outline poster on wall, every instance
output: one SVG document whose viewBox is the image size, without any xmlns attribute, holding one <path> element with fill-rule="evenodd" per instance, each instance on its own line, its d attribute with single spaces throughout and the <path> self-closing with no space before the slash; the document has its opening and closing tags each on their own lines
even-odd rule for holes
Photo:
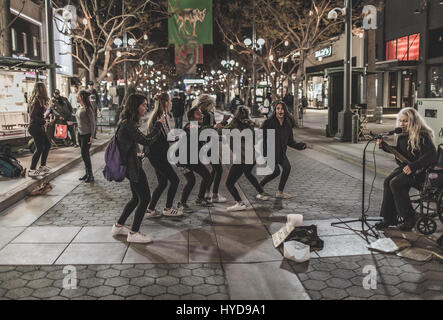
<svg viewBox="0 0 443 320">
<path fill-rule="evenodd" d="M 212 0 L 169 0 L 168 5 L 168 12 L 172 15 L 168 20 L 168 39 L 170 44 L 186 44 L 190 42 L 195 42 L 199 44 L 213 44 Z"/>
</svg>

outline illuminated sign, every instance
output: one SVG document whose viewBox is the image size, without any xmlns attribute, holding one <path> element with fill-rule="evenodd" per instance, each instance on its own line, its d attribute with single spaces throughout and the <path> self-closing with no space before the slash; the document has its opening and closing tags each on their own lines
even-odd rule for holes
<svg viewBox="0 0 443 320">
<path fill-rule="evenodd" d="M 327 47 L 319 50 L 314 53 L 316 59 L 321 58 L 328 57 L 332 56 L 332 45 L 331 45 Z"/>
<path fill-rule="evenodd" d="M 205 80 L 203 79 L 184 79 L 183 83 L 184 82 L 186 84 L 205 84 Z"/>
</svg>

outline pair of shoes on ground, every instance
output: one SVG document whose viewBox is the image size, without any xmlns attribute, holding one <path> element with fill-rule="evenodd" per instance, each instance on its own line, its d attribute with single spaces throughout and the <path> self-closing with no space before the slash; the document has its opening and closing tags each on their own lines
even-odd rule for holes
<svg viewBox="0 0 443 320">
<path fill-rule="evenodd" d="M 51 171 L 53 169 L 47 166 L 41 166 L 37 169 L 33 169 L 35 170 L 30 169 L 28 172 L 28 176 L 31 177 L 41 176 L 49 174 Z"/>
<path fill-rule="evenodd" d="M 201 198 L 197 198 L 195 202 L 197 205 L 206 206 L 212 206 L 212 202 L 211 202 L 210 198 L 206 198 L 202 199 Z"/>
<path fill-rule="evenodd" d="M 236 202 L 236 204 L 227 208 L 226 210 L 229 212 L 243 211 L 248 209 L 247 205 L 240 201 L 241 202 Z"/>
<path fill-rule="evenodd" d="M 192 213 L 194 210 L 191 208 L 185 203 L 178 202 L 177 207 L 179 210 L 180 208 L 182 212 L 188 213 Z"/>
<path fill-rule="evenodd" d="M 168 208 L 170 209 L 165 208 L 161 213 L 158 209 L 150 210 L 148 209 L 145 215 L 145 218 L 158 218 L 162 216 L 173 217 L 179 217 L 183 216 L 183 210 L 180 207 L 176 208 Z"/>
<path fill-rule="evenodd" d="M 113 236 L 127 236 L 127 242 L 134 243 L 149 243 L 153 242 L 153 240 L 151 236 L 142 234 L 143 233 L 137 232 L 133 232 L 128 228 L 124 226 L 117 226 L 114 224 L 111 231 Z"/>
<path fill-rule="evenodd" d="M 219 194 L 212 194 L 212 197 L 210 193 L 211 192 L 206 192 L 205 195 L 205 199 L 212 203 L 222 203 L 227 202 L 227 198 L 226 198 Z"/>
<path fill-rule="evenodd" d="M 289 199 L 293 197 L 292 195 L 285 193 L 281 191 L 277 191 L 276 194 L 276 196 L 275 197 L 279 199 Z"/>
<path fill-rule="evenodd" d="M 400 223 L 400 225 L 398 221 L 392 221 L 383 219 L 383 220 L 375 224 L 375 228 L 378 230 L 382 230 L 386 229 L 391 226 L 397 226 L 399 230 L 404 231 L 410 231 L 414 228 L 416 221 L 415 217 L 413 216 L 404 219 L 404 222 Z"/>
</svg>

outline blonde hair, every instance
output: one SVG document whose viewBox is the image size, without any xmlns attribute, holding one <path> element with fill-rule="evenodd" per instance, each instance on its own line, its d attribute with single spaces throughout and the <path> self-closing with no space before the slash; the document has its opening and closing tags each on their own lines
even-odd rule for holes
<svg viewBox="0 0 443 320">
<path fill-rule="evenodd" d="M 409 136 L 408 139 L 408 147 L 410 151 L 414 154 L 415 150 L 419 149 L 420 144 L 420 140 L 426 136 L 432 141 L 434 138 L 434 132 L 425 122 L 422 116 L 413 108 L 408 107 L 403 109 L 398 113 L 397 118 L 397 126 L 399 126 L 399 121 L 401 116 L 406 116 L 408 120 L 408 128 L 407 126 Z"/>
<path fill-rule="evenodd" d="M 147 133 L 149 134 L 152 130 L 156 121 L 160 118 L 163 113 L 167 112 L 167 105 L 166 105 L 169 101 L 169 97 L 168 93 L 164 92 L 155 96 L 154 100 L 155 100 L 153 113 L 152 114 L 148 121 L 147 128 Z"/>
<path fill-rule="evenodd" d="M 206 94 L 201 94 L 203 95 L 200 95 L 196 103 L 195 107 L 197 107 L 202 111 L 207 111 L 211 109 L 214 107 L 215 103 L 214 99 L 210 97 L 210 96 Z M 194 103 L 193 106 L 194 108 Z M 212 105 L 212 108 L 211 107 Z"/>
</svg>

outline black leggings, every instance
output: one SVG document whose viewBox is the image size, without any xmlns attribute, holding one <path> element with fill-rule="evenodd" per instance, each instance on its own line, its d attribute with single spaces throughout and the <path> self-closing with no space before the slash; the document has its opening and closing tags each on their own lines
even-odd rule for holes
<svg viewBox="0 0 443 320">
<path fill-rule="evenodd" d="M 218 192 L 222 176 L 223 172 L 223 168 L 221 164 L 211 164 L 212 168 L 210 179 L 210 181 L 207 187 L 208 192 L 213 182 L 213 194 L 218 194 Z"/>
<path fill-rule="evenodd" d="M 380 215 L 387 221 L 392 223 L 397 221 L 397 217 L 400 216 L 406 218 L 413 216 L 414 212 L 409 195 L 409 190 L 413 187 L 418 187 L 419 183 L 424 181 L 424 175 L 419 175 L 415 180 L 412 175 L 407 175 L 403 172 L 401 167 L 394 170 L 384 181 L 383 198 Z"/>
<path fill-rule="evenodd" d="M 235 184 L 242 175 L 244 173 L 246 177 L 249 181 L 254 187 L 258 193 L 263 193 L 263 189 L 257 180 L 257 178 L 252 174 L 252 170 L 255 164 L 233 164 L 231 167 L 227 177 L 226 186 L 228 190 L 237 202 L 241 202 L 241 198 L 235 185 Z"/>
<path fill-rule="evenodd" d="M 89 144 L 89 139 L 90 141 L 91 134 L 82 135 L 78 134 L 78 140 L 81 148 L 81 152 L 82 158 L 84 162 L 86 170 L 91 171 L 92 169 L 90 154 L 89 149 L 90 151 L 91 144 Z"/>
<path fill-rule="evenodd" d="M 42 126 L 31 124 L 28 130 L 30 134 L 33 138 L 36 146 L 36 149 L 33 155 L 30 169 L 35 170 L 38 162 L 41 156 L 41 166 L 45 166 L 49 152 L 50 148 L 50 142 L 47 135 Z"/>
<path fill-rule="evenodd" d="M 166 208 L 172 208 L 174 198 L 176 194 L 179 183 L 179 179 L 173 168 L 166 158 L 160 158 L 148 157 L 153 167 L 154 167 L 158 182 L 158 185 L 152 194 L 152 198 L 149 207 L 150 210 L 154 210 L 161 195 L 167 186 L 169 179 L 170 185 L 168 190 L 167 197 Z"/>
<path fill-rule="evenodd" d="M 193 164 L 185 167 L 192 171 L 185 173 L 185 177 L 187 181 L 182 193 L 181 203 L 186 203 L 193 188 L 195 184 L 195 177 L 194 172 L 200 175 L 202 179 L 199 190 L 198 196 L 199 200 L 204 198 L 206 189 L 210 182 L 211 176 L 208 170 L 205 165 L 200 163 L 198 164 Z"/>
<path fill-rule="evenodd" d="M 137 182 L 130 181 L 130 186 L 132 193 L 132 197 L 130 201 L 125 206 L 122 214 L 119 219 L 117 223 L 123 226 L 131 213 L 135 210 L 135 214 L 132 227 L 132 232 L 138 232 L 140 228 L 141 223 L 146 212 L 147 207 L 150 200 L 150 192 L 148 182 L 144 171 L 140 168 L 139 181 Z"/>
<path fill-rule="evenodd" d="M 287 157 L 285 155 L 277 164 L 276 162 L 275 168 L 273 173 L 265 177 L 260 183 L 260 184 L 263 188 L 267 183 L 271 181 L 280 175 L 280 170 L 279 165 L 281 165 L 283 170 L 280 180 L 279 186 L 278 189 L 279 191 L 283 192 L 291 170 L 291 166 Z"/>
</svg>

